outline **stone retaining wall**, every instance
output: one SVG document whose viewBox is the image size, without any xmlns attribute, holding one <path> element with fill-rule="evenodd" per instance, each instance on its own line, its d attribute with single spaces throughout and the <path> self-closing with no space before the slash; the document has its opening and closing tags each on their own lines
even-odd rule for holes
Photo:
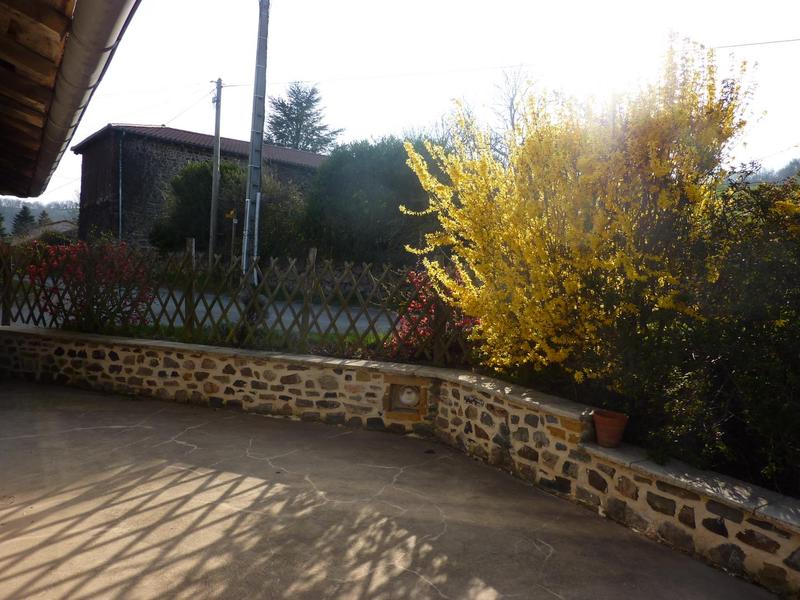
<svg viewBox="0 0 800 600">
<path fill-rule="evenodd" d="M 733 573 L 752 578 L 775 592 L 800 594 L 800 502 L 714 473 L 700 471 L 674 461 L 664 466 L 652 463 L 639 448 L 603 449 L 592 443 L 593 430 L 586 406 L 468 373 L 418 366 L 271 353 L 75 334 L 48 330 L 15 327 L 0 329 L 0 374 L 133 395 L 147 396 L 357 427 L 436 436 L 448 444 L 554 492 L 570 498 L 614 520 L 683 551 L 697 555 Z M 420 393 L 419 411 L 395 407 L 396 390 L 408 388 Z"/>
</svg>

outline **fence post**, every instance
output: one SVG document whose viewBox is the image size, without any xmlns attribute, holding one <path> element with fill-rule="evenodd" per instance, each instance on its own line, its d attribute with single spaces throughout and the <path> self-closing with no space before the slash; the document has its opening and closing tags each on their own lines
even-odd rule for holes
<svg viewBox="0 0 800 600">
<path fill-rule="evenodd" d="M 311 280 L 315 270 L 315 264 L 317 248 L 313 247 L 309 249 L 305 272 L 303 278 L 303 303 L 301 315 L 300 345 L 303 351 L 307 351 L 309 346 L 310 324 L 310 317 L 311 307 L 313 303 L 313 290 L 314 286 Z"/>
<path fill-rule="evenodd" d="M 2 306 L 0 307 L 1 315 L 0 325 L 5 326 L 10 326 L 10 317 L 12 298 L 12 276 L 13 278 L 12 261 L 11 246 L 4 243 L 2 249 L 2 256 L 3 260 L 2 269 Z"/>
<path fill-rule="evenodd" d="M 437 366 L 445 366 L 448 340 L 446 338 L 447 323 L 449 316 L 449 306 L 436 294 L 434 303 L 435 309 L 432 329 L 433 333 L 432 338 L 433 338 L 432 357 L 433 364 Z"/>
<path fill-rule="evenodd" d="M 195 238 L 186 238 L 186 252 L 189 269 L 189 274 L 184 293 L 184 308 L 185 316 L 184 327 L 187 338 L 191 338 L 193 333 L 195 317 L 194 284 L 196 274 L 195 271 L 196 255 L 195 250 Z"/>
</svg>

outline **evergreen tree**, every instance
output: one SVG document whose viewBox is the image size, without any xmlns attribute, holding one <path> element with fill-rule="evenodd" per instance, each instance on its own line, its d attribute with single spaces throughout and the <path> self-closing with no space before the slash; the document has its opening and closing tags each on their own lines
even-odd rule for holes
<svg viewBox="0 0 800 600">
<path fill-rule="evenodd" d="M 322 257 L 343 260 L 401 264 L 415 263 L 416 257 L 404 249 L 406 245 L 416 246 L 424 240 L 424 234 L 433 232 L 436 223 L 434 217 L 412 219 L 401 213 L 399 206 L 404 205 L 415 211 L 423 211 L 427 204 L 427 194 L 407 164 L 408 156 L 401 139 L 388 137 L 374 142 L 366 140 L 344 144 L 335 148 L 318 170 L 309 194 L 305 229 Z M 425 152 L 419 140 L 416 144 L 418 151 Z"/>
<path fill-rule="evenodd" d="M 5 229 L 4 218 L 1 212 L 0 214 L 0 237 L 4 237 L 6 234 Z"/>
<path fill-rule="evenodd" d="M 43 209 L 40 213 L 37 222 L 37 226 L 43 226 L 48 225 L 52 223 L 52 221 L 46 210 Z"/>
<path fill-rule="evenodd" d="M 307 86 L 298 82 L 290 83 L 286 98 L 270 97 L 270 109 L 265 137 L 266 143 L 314 152 L 323 152 L 329 149 L 343 130 L 330 128 L 324 121 L 320 92 L 316 86 Z"/>
<path fill-rule="evenodd" d="M 26 234 L 35 224 L 35 219 L 28 204 L 24 204 L 14 218 L 12 231 L 14 235 Z"/>
</svg>

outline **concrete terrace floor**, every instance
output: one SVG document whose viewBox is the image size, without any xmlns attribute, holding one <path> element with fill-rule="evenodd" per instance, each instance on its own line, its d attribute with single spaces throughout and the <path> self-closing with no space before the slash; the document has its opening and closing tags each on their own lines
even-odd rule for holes
<svg viewBox="0 0 800 600">
<path fill-rule="evenodd" d="M 738 599 L 771 597 L 767 592 L 646 539 L 569 502 L 550 495 L 432 441 L 150 400 L 139 400 L 57 387 L 5 382 L 0 389 L 0 598 L 111 598 L 472 599 Z"/>
</svg>

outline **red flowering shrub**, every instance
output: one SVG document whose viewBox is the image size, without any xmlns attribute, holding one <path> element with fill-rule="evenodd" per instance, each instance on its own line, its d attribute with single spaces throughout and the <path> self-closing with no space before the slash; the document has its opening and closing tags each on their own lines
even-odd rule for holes
<svg viewBox="0 0 800 600">
<path fill-rule="evenodd" d="M 439 362 L 444 360 L 444 355 L 448 354 L 452 357 L 462 358 L 467 345 L 467 339 L 478 320 L 465 315 L 457 309 L 446 304 L 440 299 L 433 287 L 427 273 L 423 270 L 413 270 L 408 272 L 407 279 L 414 291 L 412 298 L 402 312 L 392 337 L 388 343 L 390 355 L 394 358 L 406 359 L 429 355 Z"/>
<path fill-rule="evenodd" d="M 31 245 L 31 257 L 26 271 L 39 309 L 51 318 L 54 325 L 86 332 L 98 332 L 145 324 L 148 320 L 147 310 L 154 298 L 154 287 L 147 263 L 124 244 L 102 241 L 91 244 L 81 241 L 68 245 L 46 245 L 35 242 Z"/>
</svg>

